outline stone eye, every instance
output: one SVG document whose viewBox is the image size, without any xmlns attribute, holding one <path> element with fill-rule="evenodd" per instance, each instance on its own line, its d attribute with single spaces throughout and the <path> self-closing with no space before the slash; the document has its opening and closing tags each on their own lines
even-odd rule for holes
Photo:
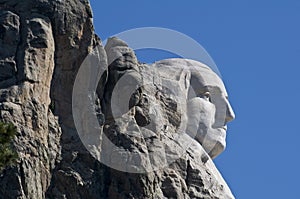
<svg viewBox="0 0 300 199">
<path fill-rule="evenodd" d="M 211 101 L 211 96 L 209 92 L 205 92 L 202 96 L 202 98 L 208 101 Z"/>
</svg>

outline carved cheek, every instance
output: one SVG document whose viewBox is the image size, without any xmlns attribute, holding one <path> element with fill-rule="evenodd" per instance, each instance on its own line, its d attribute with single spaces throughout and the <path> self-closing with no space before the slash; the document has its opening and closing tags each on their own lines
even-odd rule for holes
<svg viewBox="0 0 300 199">
<path fill-rule="evenodd" d="M 215 114 L 216 110 L 215 106 L 211 103 L 201 98 L 197 97 L 188 101 L 187 106 L 187 116 L 188 114 L 187 129 L 188 133 L 192 136 L 196 136 L 197 133 L 200 136 L 205 136 L 214 123 L 215 121 Z"/>
<path fill-rule="evenodd" d="M 215 119 L 214 128 L 219 128 L 224 126 L 226 122 L 227 105 L 226 98 L 221 96 L 219 96 L 214 98 L 213 103 L 215 105 L 216 109 Z"/>
</svg>

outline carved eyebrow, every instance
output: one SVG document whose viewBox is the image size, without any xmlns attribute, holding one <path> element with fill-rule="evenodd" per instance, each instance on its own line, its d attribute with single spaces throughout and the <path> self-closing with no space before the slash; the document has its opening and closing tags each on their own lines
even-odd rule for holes
<svg viewBox="0 0 300 199">
<path fill-rule="evenodd" d="M 222 93 L 222 89 L 220 87 L 216 86 L 204 86 L 206 87 L 210 90 L 214 92 Z"/>
<path fill-rule="evenodd" d="M 205 92 L 209 92 L 211 88 L 210 86 L 204 86 L 200 89 Z"/>
<path fill-rule="evenodd" d="M 202 86 L 204 87 L 197 87 L 199 88 L 195 87 L 197 88 L 193 87 L 191 88 L 197 93 L 202 93 L 209 92 L 210 91 L 208 87 L 206 86 Z"/>
</svg>

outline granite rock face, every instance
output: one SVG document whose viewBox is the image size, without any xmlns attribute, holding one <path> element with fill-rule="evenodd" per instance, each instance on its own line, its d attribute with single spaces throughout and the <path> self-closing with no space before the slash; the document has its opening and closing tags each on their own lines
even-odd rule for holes
<svg viewBox="0 0 300 199">
<path fill-rule="evenodd" d="M 102 178 L 95 177 L 97 172 L 97 164 L 81 144 L 74 127 L 72 116 L 71 101 L 73 82 L 81 62 L 98 41 L 93 32 L 92 16 L 88 1 L 44 1 L 28 0 L 24 1 L 0 0 L 0 7 L 0 72 L 0 93 L 1 120 L 11 122 L 18 128 L 18 135 L 15 141 L 15 146 L 20 158 L 19 162 L 15 167 L 6 169 L 0 176 L 0 198 L 79 198 L 83 196 L 95 198 L 101 194 L 101 188 L 98 182 Z"/>
<path fill-rule="evenodd" d="M 94 34 L 91 9 L 88 0 L 23 0 L 0 0 L 0 120 L 13 123 L 17 128 L 17 135 L 14 141 L 14 146 L 20 157 L 16 165 L 5 169 L 0 175 L 0 199 L 17 198 L 23 199 L 36 198 L 68 198 L 72 199 L 89 198 L 112 198 L 117 199 L 138 198 L 233 198 L 232 194 L 211 160 L 199 142 L 183 132 L 176 137 L 180 124 L 185 119 L 180 116 L 187 110 L 178 103 L 188 95 L 185 78 L 187 73 L 179 72 L 176 79 L 158 78 L 164 75 L 152 69 L 152 65 L 140 64 L 133 51 L 122 41 L 116 38 L 110 39 L 104 50 L 99 38 Z M 99 135 L 105 135 L 116 147 L 135 156 L 128 159 L 126 169 L 122 169 L 125 165 L 118 164 L 113 157 L 123 157 L 119 150 L 108 151 L 104 141 L 98 143 L 100 161 L 85 146 L 76 129 L 72 113 L 72 92 L 77 73 L 88 53 L 95 53 L 99 60 L 105 60 L 108 66 L 100 79 L 95 97 L 91 100 L 99 117 Z M 130 77 L 126 85 L 147 85 L 136 88 L 131 96 L 127 96 L 129 103 L 119 107 L 114 94 L 118 81 L 124 77 Z M 185 92 L 175 95 L 162 85 L 172 85 L 176 88 L 180 88 Z M 110 167 L 100 162 L 109 163 L 115 167 Z"/>
<path fill-rule="evenodd" d="M 193 65 L 202 65 L 198 62 L 188 60 L 172 59 L 158 62 L 151 65 L 138 63 L 133 51 L 117 38 L 110 38 L 105 48 L 109 59 L 108 76 L 105 92 L 102 105 L 106 107 L 105 111 L 106 121 L 102 131 L 116 147 L 108 148 L 106 142 L 102 142 L 101 160 L 115 169 L 109 171 L 107 184 L 110 188 L 107 197 L 112 198 L 234 198 L 225 182 L 214 165 L 209 155 L 197 140 L 186 133 L 191 128 L 184 125 L 193 125 L 186 121 L 188 116 L 184 117 L 183 113 L 187 112 L 186 103 L 191 98 L 190 90 L 191 84 L 190 80 L 196 74 L 188 69 Z M 127 93 L 133 94 L 127 97 Z M 116 158 L 119 162 L 114 162 Z"/>
</svg>

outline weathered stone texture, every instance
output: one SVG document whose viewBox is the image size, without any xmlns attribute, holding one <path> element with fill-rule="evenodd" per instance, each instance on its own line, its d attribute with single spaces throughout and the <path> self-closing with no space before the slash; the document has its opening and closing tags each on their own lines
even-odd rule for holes
<svg viewBox="0 0 300 199">
<path fill-rule="evenodd" d="M 45 197 L 45 194 L 51 182 L 51 174 L 60 157 L 60 141 L 61 130 L 58 121 L 49 108 L 50 100 L 50 87 L 54 68 L 55 44 L 52 32 L 52 27 L 50 19 L 46 16 L 33 13 L 26 15 L 26 19 L 21 18 L 24 13 L 19 12 L 5 4 L 5 8 L 2 8 L 0 12 L 1 20 L 1 54 L 0 61 L 1 65 L 0 92 L 1 120 L 13 123 L 17 128 L 18 134 L 15 142 L 15 146 L 20 158 L 16 167 L 5 170 L 1 177 L 1 182 L 0 195 L 4 198 L 38 198 Z"/>
<path fill-rule="evenodd" d="M 174 136 L 181 120 L 180 114 L 186 110 L 177 110 L 178 102 L 169 90 L 153 85 L 162 85 L 161 81 L 175 82 L 171 79 L 155 78 L 162 75 L 153 74 L 148 65 L 138 63 L 133 51 L 122 41 L 115 38 L 110 41 L 104 50 L 98 37 L 94 34 L 91 9 L 87 0 L 0 0 L 0 120 L 13 123 L 18 129 L 14 144 L 20 158 L 16 165 L 5 169 L 0 175 L 0 199 L 17 198 L 23 199 L 60 198 L 78 199 L 83 198 L 109 198 L 118 199 L 137 198 L 232 198 L 230 190 L 199 143 L 187 135 L 183 136 L 179 142 Z M 97 89 L 99 113 L 106 116 L 99 121 L 103 128 L 103 133 L 117 146 L 135 152 L 146 172 L 142 174 L 122 172 L 104 165 L 94 158 L 84 146 L 77 133 L 72 117 L 72 91 L 77 72 L 84 59 L 97 44 L 103 50 L 98 52 L 101 59 L 107 59 L 109 66 L 107 73 L 101 80 Z M 125 72 L 133 78 L 132 84 L 139 83 L 149 85 L 137 89 L 135 93 L 129 97 L 129 110 L 120 109 L 117 115 L 112 116 L 111 105 L 112 89 Z M 114 151 L 100 151 L 104 159 L 120 155 Z M 154 111 L 162 113 L 154 117 L 150 110 L 153 104 L 159 104 L 160 108 Z M 128 166 L 134 168 L 135 162 L 128 162 Z M 184 85 L 179 76 L 179 87 Z M 175 157 L 179 157 L 175 162 L 168 162 Z M 158 169 L 148 173 L 153 166 Z M 134 135 L 144 135 L 143 139 Z M 192 144 L 186 149 L 186 143 Z M 132 136 L 127 135 L 132 130 Z"/>
<path fill-rule="evenodd" d="M 2 0 L 0 4 L 0 71 L 0 94 L 1 120 L 13 122 L 19 132 L 14 144 L 21 159 L 15 167 L 6 169 L 0 176 L 0 198 L 37 198 L 56 197 L 81 198 L 81 196 L 90 196 L 85 192 L 96 192 L 86 187 L 91 185 L 87 182 L 83 182 L 82 178 L 91 180 L 94 171 L 83 164 L 95 166 L 95 160 L 88 158 L 89 154 L 80 143 L 72 122 L 71 102 L 72 87 L 78 68 L 87 54 L 98 41 L 93 32 L 91 10 L 87 1 L 40 1 L 30 0 L 26 1 Z M 81 156 L 83 159 L 79 166 L 72 166 Z M 85 174 L 78 174 L 79 170 Z M 100 194 L 96 193 L 93 198 Z M 85 186 L 83 191 L 79 190 Z"/>
</svg>

